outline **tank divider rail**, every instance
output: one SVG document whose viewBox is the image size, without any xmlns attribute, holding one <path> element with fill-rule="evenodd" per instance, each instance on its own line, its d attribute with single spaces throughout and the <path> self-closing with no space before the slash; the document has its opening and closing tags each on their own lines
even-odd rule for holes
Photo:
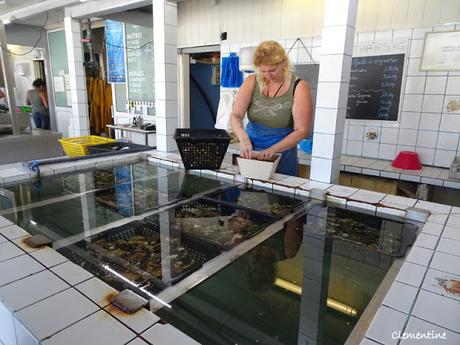
<svg viewBox="0 0 460 345">
<path fill-rule="evenodd" d="M 244 241 L 232 249 L 223 253 L 204 264 L 201 269 L 193 273 L 176 284 L 162 291 L 150 300 L 150 310 L 154 312 L 160 309 L 185 293 L 204 280 L 208 278 L 242 256 L 265 240 L 283 229 L 286 222 L 297 217 L 305 212 L 305 210 L 301 210 L 296 213 L 292 213 L 270 225 L 253 237 Z"/>
</svg>

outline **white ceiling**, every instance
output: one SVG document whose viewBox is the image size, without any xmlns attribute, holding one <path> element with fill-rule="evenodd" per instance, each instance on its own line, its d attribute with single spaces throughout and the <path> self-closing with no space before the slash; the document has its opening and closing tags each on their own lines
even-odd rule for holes
<svg viewBox="0 0 460 345">
<path fill-rule="evenodd" d="M 0 13 L 7 13 L 23 7 L 25 7 L 45 1 L 43 0 L 0 0 Z"/>
</svg>

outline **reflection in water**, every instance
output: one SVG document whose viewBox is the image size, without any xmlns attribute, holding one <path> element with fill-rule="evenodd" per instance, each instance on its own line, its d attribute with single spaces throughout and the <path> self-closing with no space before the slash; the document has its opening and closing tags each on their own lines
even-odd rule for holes
<svg viewBox="0 0 460 345">
<path fill-rule="evenodd" d="M 401 236 L 403 224 L 377 218 L 364 217 L 360 214 L 331 207 L 314 206 L 309 211 L 302 227 L 298 230 L 299 221 L 294 221 L 284 229 L 251 250 L 234 262 L 172 302 L 170 308 L 164 308 L 157 312 L 163 318 L 203 344 L 299 344 L 338 345 L 344 343 L 384 277 L 392 262 L 392 255 L 400 251 L 388 246 L 388 232 L 397 243 L 396 232 Z M 342 221 L 351 225 L 339 236 L 331 231 Z M 364 233 L 366 238 L 376 239 L 381 246 L 368 245 L 364 239 L 355 234 Z M 349 241 L 344 233 L 354 234 Z M 358 224 L 355 219 L 362 219 Z M 372 237 L 367 232 L 373 232 Z"/>
<path fill-rule="evenodd" d="M 1 215 L 34 234 L 42 232 L 52 239 L 57 240 L 80 234 L 127 217 L 140 215 L 171 203 L 220 186 L 226 187 L 230 185 L 219 181 L 207 179 L 164 167 L 151 165 L 145 162 L 141 162 L 131 165 L 123 165 L 79 173 L 46 178 L 41 179 L 39 184 L 31 182 L 6 187 L 0 195 Z"/>
</svg>

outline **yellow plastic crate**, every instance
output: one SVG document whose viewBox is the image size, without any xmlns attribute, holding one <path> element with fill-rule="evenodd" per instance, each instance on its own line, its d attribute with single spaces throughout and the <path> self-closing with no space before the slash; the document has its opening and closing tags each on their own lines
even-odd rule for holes
<svg viewBox="0 0 460 345">
<path fill-rule="evenodd" d="M 58 139 L 62 146 L 66 155 L 70 157 L 83 156 L 89 154 L 89 149 L 86 147 L 90 146 L 115 142 L 117 140 L 96 136 L 79 136 L 81 137 Z"/>
</svg>

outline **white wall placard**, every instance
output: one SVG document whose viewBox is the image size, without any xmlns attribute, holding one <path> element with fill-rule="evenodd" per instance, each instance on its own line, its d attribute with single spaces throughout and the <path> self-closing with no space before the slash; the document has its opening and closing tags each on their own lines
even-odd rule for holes
<svg viewBox="0 0 460 345">
<path fill-rule="evenodd" d="M 354 42 L 353 57 L 359 56 L 361 57 L 368 56 L 384 55 L 397 54 L 406 54 L 408 49 L 408 38 L 396 38 L 394 39 L 378 40 L 372 41 Z"/>
<path fill-rule="evenodd" d="M 420 70 L 434 71 L 460 70 L 460 31 L 454 31 L 452 32 L 428 32 L 426 35 L 424 49 L 421 62 Z"/>
</svg>

